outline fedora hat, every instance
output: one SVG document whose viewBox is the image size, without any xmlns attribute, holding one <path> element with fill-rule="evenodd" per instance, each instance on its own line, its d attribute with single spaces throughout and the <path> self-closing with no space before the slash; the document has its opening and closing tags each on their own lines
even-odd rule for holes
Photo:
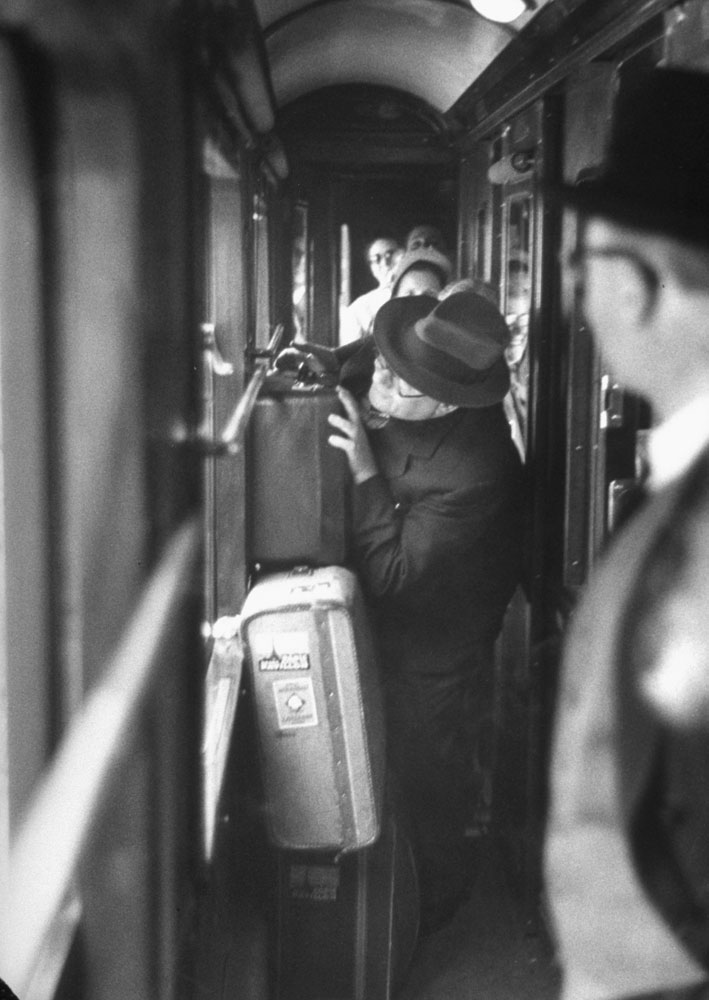
<svg viewBox="0 0 709 1000">
<path fill-rule="evenodd" d="M 392 286 L 392 298 L 396 295 L 398 287 L 403 277 L 408 271 L 417 266 L 430 268 L 439 274 L 441 278 L 441 285 L 444 286 L 449 280 L 453 270 L 451 262 L 448 257 L 433 247 L 422 247 L 415 250 L 408 251 L 403 254 L 393 273 Z"/>
<path fill-rule="evenodd" d="M 509 387 L 509 376 L 504 352 L 509 340 L 508 328 L 497 307 L 487 299 L 473 292 L 459 292 L 439 301 L 430 296 L 415 296 L 392 299 L 381 307 L 375 317 L 373 330 L 375 342 L 389 367 L 415 389 L 440 402 L 463 407 L 486 407 L 501 401 Z"/>
<path fill-rule="evenodd" d="M 616 99 L 612 129 L 605 165 L 595 179 L 580 178 L 577 186 L 566 184 L 556 188 L 562 199 L 583 212 L 607 217 L 646 229 L 701 243 L 709 243 L 709 75 L 678 69 L 656 69 L 647 74 L 640 83 L 622 85 Z"/>
</svg>

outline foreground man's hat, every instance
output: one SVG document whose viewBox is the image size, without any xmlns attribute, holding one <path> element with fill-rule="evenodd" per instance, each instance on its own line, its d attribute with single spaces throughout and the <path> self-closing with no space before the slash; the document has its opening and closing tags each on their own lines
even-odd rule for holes
<svg viewBox="0 0 709 1000">
<path fill-rule="evenodd" d="M 577 186 L 563 185 L 560 190 L 563 200 L 584 212 L 613 218 L 621 222 L 695 242 L 709 244 L 709 75 L 680 69 L 656 69 L 635 84 L 622 86 L 616 100 L 612 130 L 606 163 L 600 176 Z"/>
<path fill-rule="evenodd" d="M 440 301 L 429 296 L 415 296 L 393 299 L 385 303 L 376 314 L 373 331 L 376 344 L 390 368 L 418 391 L 440 402 L 465 407 L 485 407 L 501 401 L 509 387 L 509 374 L 503 351 L 509 342 L 509 332 L 504 319 L 495 305 L 485 298 L 472 292 L 460 292 Z"/>
</svg>

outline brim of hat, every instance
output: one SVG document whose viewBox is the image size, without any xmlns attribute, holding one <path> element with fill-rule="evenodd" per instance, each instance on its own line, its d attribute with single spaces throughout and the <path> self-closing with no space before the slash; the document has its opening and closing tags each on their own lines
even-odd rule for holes
<svg viewBox="0 0 709 1000">
<path fill-rule="evenodd" d="M 645 230 L 664 234 L 702 244 L 709 244 L 709 220 L 694 216 L 690 217 L 636 200 L 626 192 L 619 192 L 613 187 L 601 179 L 577 185 L 563 184 L 549 185 L 548 192 L 552 197 L 584 214 L 603 217 Z"/>
<path fill-rule="evenodd" d="M 509 371 L 504 357 L 494 363 L 488 371 L 473 382 L 446 378 L 429 369 L 422 369 L 419 362 L 412 359 L 406 349 L 407 333 L 414 324 L 432 311 L 439 301 L 429 296 L 413 296 L 390 300 L 386 308 L 379 311 L 375 318 L 373 331 L 376 344 L 390 368 L 419 392 L 445 404 L 473 408 L 490 406 L 500 402 L 509 390 Z M 466 368 L 461 364 L 461 376 Z M 436 352 L 435 348 L 429 347 L 430 352 Z"/>
</svg>

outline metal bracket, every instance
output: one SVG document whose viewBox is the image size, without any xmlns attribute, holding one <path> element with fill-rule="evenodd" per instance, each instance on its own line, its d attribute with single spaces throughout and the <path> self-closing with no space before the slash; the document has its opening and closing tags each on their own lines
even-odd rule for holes
<svg viewBox="0 0 709 1000">
<path fill-rule="evenodd" d="M 600 426 L 601 430 L 622 427 L 624 423 L 624 390 L 621 384 L 612 382 L 609 375 L 603 374 L 601 381 L 601 393 Z"/>
</svg>

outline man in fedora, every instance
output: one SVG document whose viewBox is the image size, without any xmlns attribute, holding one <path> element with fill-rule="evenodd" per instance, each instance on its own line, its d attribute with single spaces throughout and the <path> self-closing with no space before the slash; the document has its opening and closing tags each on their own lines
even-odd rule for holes
<svg viewBox="0 0 709 1000">
<path fill-rule="evenodd" d="M 371 603 L 380 644 L 386 698 L 389 760 L 403 790 L 418 856 L 424 930 L 433 930 L 451 917 L 465 895 L 464 831 L 471 776 L 484 734 L 489 741 L 493 674 L 493 646 L 520 573 L 523 496 L 521 466 L 501 404 L 510 383 L 504 353 L 509 338 L 505 321 L 494 304 L 473 292 L 461 292 L 439 301 L 429 296 L 404 297 L 387 302 L 374 317 L 373 340 L 376 353 L 369 390 L 361 401 L 345 388 L 338 389 L 346 415 L 328 418 L 336 431 L 329 443 L 345 452 L 353 475 L 353 530 L 356 566 Z"/>
<path fill-rule="evenodd" d="M 649 499 L 618 533 L 595 572 L 567 637 L 552 759 L 551 796 L 545 855 L 546 885 L 564 975 L 563 1000 L 605 1000 L 630 997 L 708 997 L 709 988 L 709 77 L 680 70 L 654 70 L 640 85 L 619 92 L 606 168 L 595 180 L 561 190 L 564 198 L 579 214 L 579 243 L 572 260 L 587 319 L 614 375 L 650 401 L 655 419 L 649 446 Z"/>
</svg>

